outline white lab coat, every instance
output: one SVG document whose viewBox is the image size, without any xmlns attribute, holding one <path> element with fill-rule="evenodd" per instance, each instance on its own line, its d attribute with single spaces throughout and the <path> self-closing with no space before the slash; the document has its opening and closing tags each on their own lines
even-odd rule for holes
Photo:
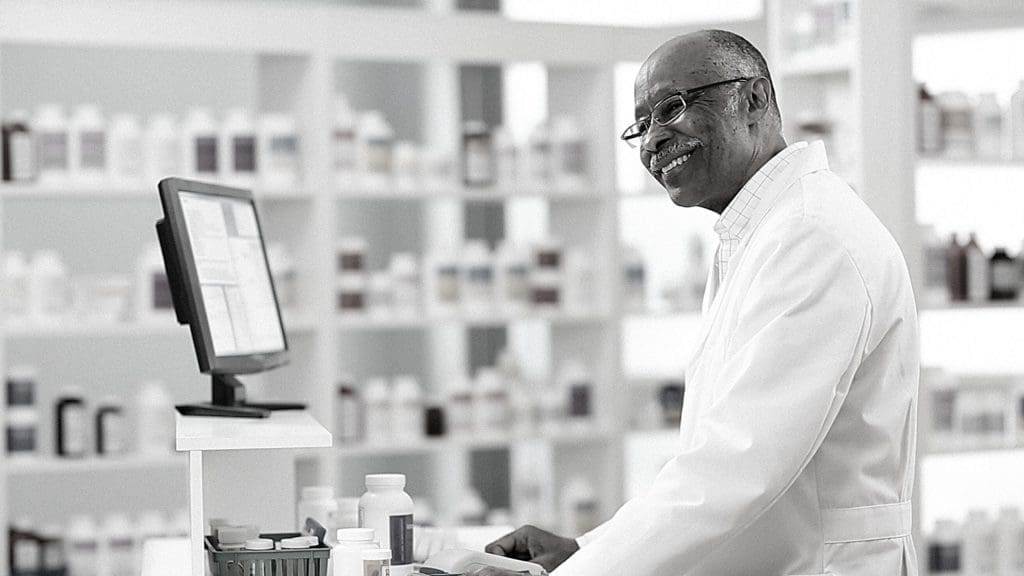
<svg viewBox="0 0 1024 576">
<path fill-rule="evenodd" d="M 720 287 L 712 276 L 705 298 L 702 331 L 688 369 L 678 455 L 661 470 L 649 491 L 625 504 L 611 520 L 579 539 L 581 546 L 552 576 L 778 576 L 827 574 L 837 576 L 917 576 L 918 568 L 911 532 L 911 501 L 914 474 L 919 357 L 916 309 L 906 264 L 893 238 L 849 187 L 829 171 L 823 145 L 815 142 L 794 156 L 791 164 L 764 193 L 765 213 L 760 215 L 730 262 L 728 274 Z M 668 341 L 661 353 L 677 353 Z"/>
</svg>

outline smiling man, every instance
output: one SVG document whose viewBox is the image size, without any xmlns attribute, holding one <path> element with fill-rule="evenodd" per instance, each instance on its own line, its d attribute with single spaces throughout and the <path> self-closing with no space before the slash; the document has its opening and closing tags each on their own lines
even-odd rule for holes
<svg viewBox="0 0 1024 576">
<path fill-rule="evenodd" d="M 723 31 L 704 31 L 674 38 L 656 50 L 641 67 L 635 84 L 636 120 L 622 135 L 677 206 L 705 208 L 720 215 L 715 227 L 720 239 L 704 300 L 701 331 L 694 351 L 665 348 L 663 354 L 688 354 L 687 389 L 676 456 L 662 468 L 651 487 L 591 533 L 572 540 L 526 526 L 488 546 L 488 552 L 537 561 L 558 576 L 784 576 L 792 575 L 911 576 L 918 574 L 911 527 L 919 364 L 916 310 L 905 260 L 892 237 L 856 194 L 830 170 L 822 143 L 785 144 L 772 81 L 763 56 L 742 37 Z"/>
</svg>

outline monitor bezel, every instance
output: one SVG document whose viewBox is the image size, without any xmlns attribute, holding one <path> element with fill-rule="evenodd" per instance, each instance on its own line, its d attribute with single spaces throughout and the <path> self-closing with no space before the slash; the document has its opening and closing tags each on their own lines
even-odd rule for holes
<svg viewBox="0 0 1024 576">
<path fill-rule="evenodd" d="M 210 374 L 246 374 L 262 372 L 287 363 L 289 347 L 287 333 L 284 328 L 276 287 L 271 273 L 271 286 L 284 346 L 280 351 L 224 356 L 217 356 L 214 351 L 200 286 L 182 206 L 180 193 L 189 193 L 225 197 L 249 202 L 253 208 L 265 264 L 270 272 L 263 232 L 263 226 L 251 191 L 244 189 L 180 178 L 167 178 L 160 181 L 158 187 L 165 216 L 181 278 L 180 286 L 185 292 L 185 298 L 188 304 L 188 321 L 201 373 Z"/>
</svg>

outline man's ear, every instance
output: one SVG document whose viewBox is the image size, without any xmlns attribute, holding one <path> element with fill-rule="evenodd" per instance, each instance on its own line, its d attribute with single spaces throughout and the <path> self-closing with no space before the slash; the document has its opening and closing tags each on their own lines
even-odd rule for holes
<svg viewBox="0 0 1024 576">
<path fill-rule="evenodd" d="M 742 109 L 746 112 L 748 125 L 752 125 L 758 123 L 770 110 L 772 95 L 772 86 L 766 77 L 757 77 L 749 82 L 745 95 L 745 105 Z"/>
</svg>

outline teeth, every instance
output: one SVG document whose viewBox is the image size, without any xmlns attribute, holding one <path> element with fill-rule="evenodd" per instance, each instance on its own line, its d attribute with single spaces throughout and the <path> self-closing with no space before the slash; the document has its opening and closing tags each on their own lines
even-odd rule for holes
<svg viewBox="0 0 1024 576">
<path fill-rule="evenodd" d="M 690 153 L 677 158 L 662 168 L 661 171 L 662 175 L 664 175 L 681 165 L 687 162 L 690 157 Z"/>
</svg>

